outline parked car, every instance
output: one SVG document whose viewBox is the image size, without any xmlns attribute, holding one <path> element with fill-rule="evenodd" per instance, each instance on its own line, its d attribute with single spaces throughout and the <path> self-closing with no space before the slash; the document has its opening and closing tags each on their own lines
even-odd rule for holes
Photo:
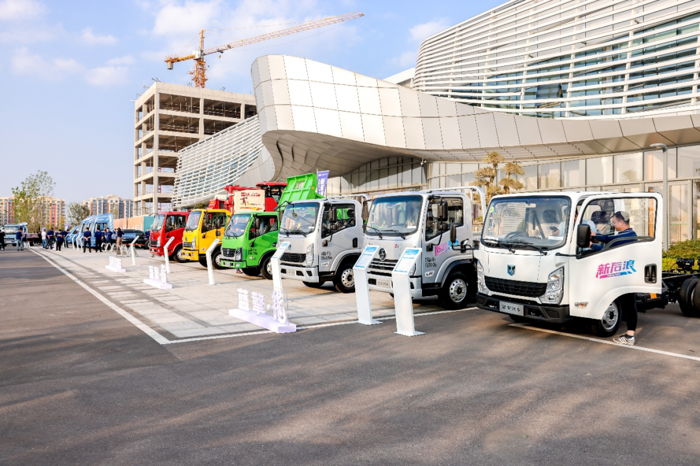
<svg viewBox="0 0 700 466">
<path fill-rule="evenodd" d="M 123 234 L 122 241 L 128 247 L 137 236 L 138 238 L 135 244 L 135 247 L 138 248 L 148 249 L 149 248 L 147 235 L 142 230 L 130 229 L 122 229 Z"/>
</svg>

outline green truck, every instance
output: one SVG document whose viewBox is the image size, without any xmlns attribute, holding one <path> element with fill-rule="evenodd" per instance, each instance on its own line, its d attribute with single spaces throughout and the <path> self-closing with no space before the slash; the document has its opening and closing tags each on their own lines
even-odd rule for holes
<svg viewBox="0 0 700 466">
<path fill-rule="evenodd" d="M 221 265 L 225 267 L 240 269 L 247 275 L 254 276 L 262 275 L 265 279 L 271 279 L 272 275 L 270 259 L 276 250 L 279 230 L 279 220 L 286 204 L 295 201 L 317 199 L 324 198 L 316 192 L 317 184 L 317 175 L 312 173 L 288 178 L 286 187 L 279 200 L 277 210 L 273 212 L 247 211 L 238 212 L 230 218 L 225 230 L 222 245 Z"/>
</svg>

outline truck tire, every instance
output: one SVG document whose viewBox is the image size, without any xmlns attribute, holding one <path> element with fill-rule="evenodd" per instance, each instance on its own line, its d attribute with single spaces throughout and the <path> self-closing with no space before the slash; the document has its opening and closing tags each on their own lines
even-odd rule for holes
<svg viewBox="0 0 700 466">
<path fill-rule="evenodd" d="M 700 307 L 695 306 L 695 298 L 697 286 L 700 281 L 694 277 L 683 282 L 680 288 L 678 301 L 682 314 L 687 317 L 696 317 L 700 315 Z"/>
<path fill-rule="evenodd" d="M 207 265 L 206 256 L 202 254 L 201 253 L 198 257 L 198 261 L 202 267 L 207 268 Z"/>
<path fill-rule="evenodd" d="M 351 293 L 355 291 L 354 272 L 353 268 L 355 261 L 346 261 L 341 264 L 333 279 L 334 286 L 337 291 L 343 293 Z"/>
<path fill-rule="evenodd" d="M 316 283 L 303 281 L 302 283 L 306 286 L 312 288 L 318 289 L 322 287 L 323 285 L 323 283 Z"/>
<path fill-rule="evenodd" d="M 690 306 L 687 312 L 683 312 L 684 315 L 688 317 L 700 317 L 700 288 L 696 285 L 700 284 L 700 281 L 694 280 L 695 283 L 688 285 L 690 292 L 687 296 L 687 300 Z"/>
<path fill-rule="evenodd" d="M 183 249 L 181 244 L 180 246 L 176 247 L 175 251 L 173 251 L 172 258 L 172 260 L 174 260 L 179 263 L 183 263 L 188 261 L 182 256 L 182 253 Z"/>
<path fill-rule="evenodd" d="M 260 264 L 260 273 L 263 278 L 270 280 L 273 278 L 272 275 L 271 254 L 269 254 L 263 258 Z"/>
<path fill-rule="evenodd" d="M 212 264 L 215 269 L 226 269 L 226 267 L 222 265 L 220 261 L 221 257 L 221 249 L 220 247 L 213 251 L 211 256 L 212 260 Z M 206 261 L 206 257 L 205 255 L 205 259 Z"/>
<path fill-rule="evenodd" d="M 439 293 L 439 301 L 444 308 L 450 310 L 466 308 L 468 293 L 468 280 L 465 274 L 459 272 L 455 272 L 448 277 Z"/>
<path fill-rule="evenodd" d="M 601 319 L 594 321 L 591 327 L 592 334 L 602 337 L 608 337 L 612 336 L 617 332 L 622 320 L 622 313 L 618 302 L 614 301 L 609 305 Z"/>
<path fill-rule="evenodd" d="M 245 275 L 253 277 L 258 277 L 260 274 L 260 269 L 257 267 L 248 267 L 241 269 Z"/>
</svg>

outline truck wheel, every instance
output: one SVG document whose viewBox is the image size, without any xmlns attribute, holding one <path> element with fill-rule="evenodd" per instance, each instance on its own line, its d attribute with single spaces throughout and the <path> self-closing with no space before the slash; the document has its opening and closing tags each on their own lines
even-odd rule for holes
<svg viewBox="0 0 700 466">
<path fill-rule="evenodd" d="M 616 333 L 621 323 L 622 319 L 621 311 L 617 302 L 612 302 L 605 311 L 603 317 L 599 320 L 594 322 L 591 327 L 592 332 L 597 336 L 606 337 L 610 337 Z"/>
<path fill-rule="evenodd" d="M 215 269 L 223 269 L 227 268 L 225 267 L 221 264 L 221 249 L 219 248 L 214 251 L 213 251 L 211 256 L 212 260 L 212 264 Z M 205 258 L 206 260 L 206 255 Z"/>
<path fill-rule="evenodd" d="M 468 279 L 463 273 L 457 272 L 449 276 L 442 288 L 439 294 L 439 299 L 442 306 L 446 309 L 461 309 L 466 307 L 468 292 Z"/>
<path fill-rule="evenodd" d="M 257 267 L 248 267 L 241 269 L 245 275 L 253 277 L 256 277 L 260 275 L 260 269 Z"/>
<path fill-rule="evenodd" d="M 179 263 L 183 263 L 187 260 L 183 257 L 182 252 L 183 254 L 183 249 L 181 245 L 175 249 L 172 256 L 174 260 Z"/>
<path fill-rule="evenodd" d="M 202 254 L 201 253 L 198 257 L 198 261 L 203 267 L 207 268 L 207 265 L 206 256 Z"/>
<path fill-rule="evenodd" d="M 268 255 L 262 259 L 260 266 L 260 272 L 263 278 L 267 279 L 269 280 L 273 278 L 272 276 L 272 272 L 271 255 Z"/>
<path fill-rule="evenodd" d="M 695 293 L 697 286 L 700 281 L 694 278 L 692 278 L 683 282 L 680 288 L 678 301 L 682 314 L 687 317 L 698 317 L 700 314 L 700 308 L 695 303 L 696 300 L 695 295 L 700 293 Z"/>
<path fill-rule="evenodd" d="M 353 265 L 354 267 L 354 262 L 347 261 L 341 264 L 340 268 L 334 277 L 333 281 L 335 288 L 338 292 L 345 293 L 351 293 L 355 291 L 354 274 Z"/>
<path fill-rule="evenodd" d="M 323 283 L 315 283 L 303 281 L 302 283 L 306 286 L 312 288 L 318 289 L 322 287 L 323 285 Z"/>
</svg>

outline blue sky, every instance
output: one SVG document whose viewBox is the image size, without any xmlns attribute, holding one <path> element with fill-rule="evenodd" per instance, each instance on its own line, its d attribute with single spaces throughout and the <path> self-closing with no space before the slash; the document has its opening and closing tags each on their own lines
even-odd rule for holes
<svg viewBox="0 0 700 466">
<path fill-rule="evenodd" d="M 451 0 L 434 1 L 296 0 L 121 0 L 113 1 L 43 0 L 0 0 L 0 82 L 3 92 L 0 115 L 1 141 L 0 196 L 5 196 L 28 175 L 39 170 L 47 170 L 57 183 L 55 195 L 70 201 L 111 194 L 132 198 L 134 98 L 157 77 L 165 82 L 187 84 L 190 63 L 176 64 L 173 71 L 165 70 L 164 56 L 193 48 L 191 44 L 200 29 L 211 29 L 204 45 L 213 46 L 287 27 L 295 23 L 356 11 L 364 12 L 365 17 L 227 52 L 220 58 L 210 55 L 207 87 L 235 92 L 251 93 L 250 65 L 257 56 L 281 53 L 307 57 L 381 79 L 413 66 L 421 39 L 502 3 L 498 1 L 471 2 Z"/>
</svg>

